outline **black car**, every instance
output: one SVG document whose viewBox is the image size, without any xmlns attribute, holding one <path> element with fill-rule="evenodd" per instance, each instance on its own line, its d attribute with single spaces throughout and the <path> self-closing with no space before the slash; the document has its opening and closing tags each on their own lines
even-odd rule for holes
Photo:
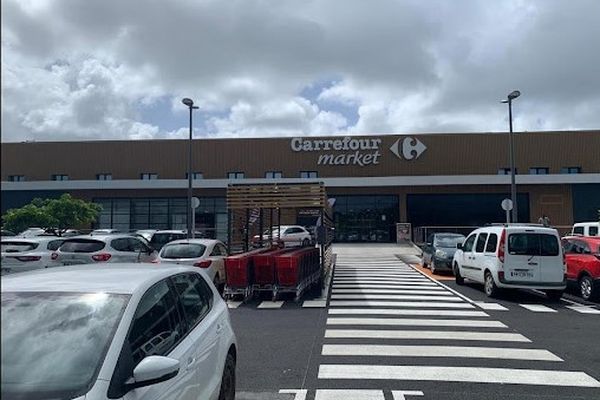
<svg viewBox="0 0 600 400">
<path fill-rule="evenodd" d="M 454 253 L 456 252 L 458 244 L 462 244 L 465 239 L 464 235 L 452 233 L 437 233 L 430 236 L 423 249 L 422 258 L 422 263 L 423 267 L 430 268 L 433 274 L 443 270 L 446 271 L 452 271 L 452 264 Z"/>
</svg>

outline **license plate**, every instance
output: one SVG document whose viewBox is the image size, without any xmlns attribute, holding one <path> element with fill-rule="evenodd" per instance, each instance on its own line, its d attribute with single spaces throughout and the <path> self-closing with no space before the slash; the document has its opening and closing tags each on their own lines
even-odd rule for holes
<svg viewBox="0 0 600 400">
<path fill-rule="evenodd" d="M 511 277 L 520 278 L 533 278 L 533 273 L 528 271 L 511 271 L 510 275 Z"/>
</svg>

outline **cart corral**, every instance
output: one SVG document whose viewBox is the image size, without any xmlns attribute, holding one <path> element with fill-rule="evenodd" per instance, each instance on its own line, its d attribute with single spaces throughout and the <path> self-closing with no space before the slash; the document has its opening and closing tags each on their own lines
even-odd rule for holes
<svg viewBox="0 0 600 400">
<path fill-rule="evenodd" d="M 277 300 L 282 293 L 292 293 L 296 302 L 310 290 L 318 298 L 321 294 L 326 277 L 331 273 L 333 256 L 331 246 L 333 238 L 333 224 L 331 207 L 322 182 L 311 183 L 281 184 L 277 183 L 252 185 L 244 184 L 229 184 L 227 192 L 228 222 L 228 246 L 231 254 L 225 261 L 226 283 L 223 296 L 230 298 L 241 296 L 245 301 L 257 294 L 270 294 L 273 300 Z M 309 246 L 287 247 L 282 243 L 280 225 L 282 210 L 310 210 L 318 217 L 314 227 L 314 240 Z M 252 243 L 251 238 L 258 233 L 258 243 Z M 251 250 L 251 244 L 259 246 Z M 269 227 L 264 233 L 264 226 Z"/>
</svg>

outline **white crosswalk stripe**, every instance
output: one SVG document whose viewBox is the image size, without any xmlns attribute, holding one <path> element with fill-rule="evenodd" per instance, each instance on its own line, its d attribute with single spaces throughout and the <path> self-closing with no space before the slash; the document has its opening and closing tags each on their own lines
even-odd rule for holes
<svg viewBox="0 0 600 400">
<path fill-rule="evenodd" d="M 530 339 L 503 323 L 490 317 L 491 312 L 509 311 L 503 304 L 491 302 L 473 302 L 458 295 L 450 289 L 427 278 L 393 256 L 398 249 L 393 247 L 367 250 L 345 246 L 338 257 L 332 283 L 332 288 L 317 380 L 329 386 L 335 384 L 337 389 L 317 389 L 314 400 L 384 399 L 389 398 L 389 392 L 374 389 L 377 381 L 411 381 L 469 382 L 495 384 L 542 385 L 599 388 L 600 382 L 584 372 L 568 370 L 560 357 L 545 349 L 536 348 Z M 520 304 L 521 308 L 536 312 L 558 312 L 553 308 L 538 304 Z M 600 312 L 596 307 L 569 306 L 573 312 L 594 314 Z M 393 390 L 392 397 L 396 400 L 404 399 L 412 394 L 407 391 Z M 427 364 L 416 361 L 430 358 Z M 502 368 L 498 368 L 498 360 L 503 360 Z M 423 395 L 421 391 L 413 391 L 414 395 Z"/>
</svg>

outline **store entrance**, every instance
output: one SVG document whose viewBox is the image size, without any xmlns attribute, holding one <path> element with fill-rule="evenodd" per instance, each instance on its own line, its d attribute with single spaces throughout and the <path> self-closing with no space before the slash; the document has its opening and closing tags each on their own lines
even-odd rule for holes
<svg viewBox="0 0 600 400">
<path fill-rule="evenodd" d="M 395 223 L 399 221 L 399 205 L 398 196 L 390 195 L 361 195 L 353 196 L 342 195 L 338 196 L 330 196 L 335 199 L 334 210 L 335 238 L 335 242 L 396 242 L 396 237 Z"/>
</svg>

